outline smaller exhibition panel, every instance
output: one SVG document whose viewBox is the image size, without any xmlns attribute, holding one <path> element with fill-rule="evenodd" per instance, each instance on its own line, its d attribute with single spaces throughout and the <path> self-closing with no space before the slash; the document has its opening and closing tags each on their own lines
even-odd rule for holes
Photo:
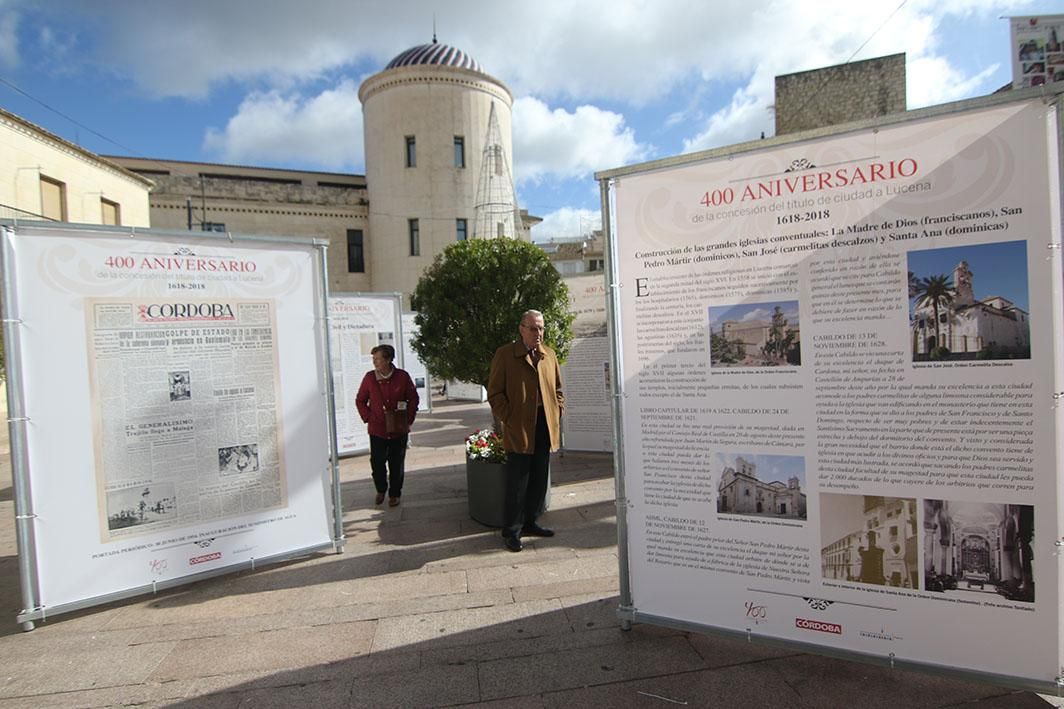
<svg viewBox="0 0 1064 709">
<path fill-rule="evenodd" d="M 607 333 L 606 294 L 606 281 L 604 272 L 568 276 L 565 280 L 570 296 L 570 308 L 575 316 L 572 326 L 573 337 L 568 358 L 561 368 L 565 400 L 565 414 L 562 418 L 562 441 L 564 450 L 605 452 L 612 451 L 614 439 L 613 433 L 610 376 L 610 348 Z"/>
<path fill-rule="evenodd" d="M 355 398 L 365 373 L 373 369 L 372 349 L 380 345 L 390 345 L 396 349 L 395 366 L 403 368 L 405 350 L 401 338 L 401 295 L 396 293 L 341 293 L 329 295 L 330 346 L 336 418 L 337 449 L 341 456 L 370 451 L 370 443 L 368 431 L 355 404 Z"/>
</svg>

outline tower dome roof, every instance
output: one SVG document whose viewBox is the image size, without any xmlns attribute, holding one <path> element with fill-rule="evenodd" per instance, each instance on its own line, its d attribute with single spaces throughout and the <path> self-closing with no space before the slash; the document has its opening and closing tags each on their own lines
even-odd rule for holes
<svg viewBox="0 0 1064 709">
<path fill-rule="evenodd" d="M 416 46 L 409 49 L 399 54 L 388 63 L 385 69 L 389 69 L 406 66 L 425 65 L 448 66 L 481 72 L 482 70 L 478 62 L 460 49 L 444 44 L 437 43 L 434 38 L 432 43 Z"/>
</svg>

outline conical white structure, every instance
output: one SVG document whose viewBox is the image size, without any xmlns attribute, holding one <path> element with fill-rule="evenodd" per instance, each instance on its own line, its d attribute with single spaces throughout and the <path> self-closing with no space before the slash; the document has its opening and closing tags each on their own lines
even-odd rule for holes
<svg viewBox="0 0 1064 709">
<path fill-rule="evenodd" d="M 474 210 L 475 218 L 473 238 L 518 238 L 520 221 L 510 169 L 495 109 L 496 103 L 492 102 L 488 124 L 488 130 L 482 157 Z"/>
</svg>

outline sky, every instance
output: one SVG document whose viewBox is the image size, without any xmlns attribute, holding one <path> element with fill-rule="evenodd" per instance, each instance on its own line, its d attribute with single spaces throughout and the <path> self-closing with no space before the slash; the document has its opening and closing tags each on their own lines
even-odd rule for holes
<svg viewBox="0 0 1064 709">
<path fill-rule="evenodd" d="M 962 259 L 966 261 L 972 274 L 972 288 L 974 297 L 979 301 L 995 295 L 1004 297 L 1026 312 L 1030 313 L 1026 241 L 1010 241 L 984 244 L 912 251 L 908 253 L 908 269 L 920 279 L 938 275 L 948 275 L 952 283 L 953 271 Z M 915 308 L 915 299 L 910 299 L 910 316 Z"/>
<path fill-rule="evenodd" d="M 1008 16 L 1062 13 L 1061 5 L 1047 0 L 747 0 L 741 4 L 695 0 L 540 0 L 533 2 L 470 0 L 300 0 L 0 0 L 0 106 L 96 153 L 365 174 L 358 86 L 403 50 L 431 41 L 434 21 L 439 41 L 462 49 L 513 90 L 514 173 L 519 205 L 545 220 L 532 231 L 535 241 L 580 236 L 599 226 L 599 191 L 593 172 L 773 135 L 774 76 L 901 52 L 906 54 L 908 107 L 912 109 L 991 93 L 1010 81 Z"/>
</svg>

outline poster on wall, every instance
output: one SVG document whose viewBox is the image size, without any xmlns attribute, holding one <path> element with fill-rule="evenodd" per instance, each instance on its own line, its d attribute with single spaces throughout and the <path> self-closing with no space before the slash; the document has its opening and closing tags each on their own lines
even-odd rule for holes
<svg viewBox="0 0 1064 709">
<path fill-rule="evenodd" d="M 18 434 L 24 454 L 12 460 L 20 510 L 20 553 L 34 557 L 37 578 L 23 578 L 23 587 L 39 589 L 19 620 L 30 620 L 146 588 L 176 584 L 184 578 L 334 545 L 333 468 L 329 458 L 328 411 L 321 403 L 326 380 L 323 285 L 318 247 L 307 240 L 214 239 L 167 232 L 103 230 L 99 226 L 4 226 L 5 317 L 9 319 L 8 353 L 17 363 L 9 387 L 28 424 Z"/>
<path fill-rule="evenodd" d="M 573 339 L 568 358 L 561 368 L 565 397 L 565 414 L 562 418 L 563 445 L 566 450 L 587 451 L 612 451 L 614 441 L 610 379 L 610 347 L 607 335 L 605 273 L 600 272 L 587 275 L 572 276 L 565 279 L 570 295 L 570 309 L 576 315 L 572 325 Z"/>
<path fill-rule="evenodd" d="M 340 455 L 350 455 L 369 451 L 370 444 L 368 431 L 355 404 L 355 399 L 365 373 L 373 369 L 372 349 L 380 345 L 390 345 L 396 349 L 395 366 L 403 368 L 403 348 L 400 343 L 401 295 L 394 293 L 352 293 L 329 295 L 330 339 L 336 419 L 337 450 Z"/>
<path fill-rule="evenodd" d="M 415 322 L 416 313 L 408 312 L 401 315 L 404 368 L 412 378 L 419 397 L 419 408 L 424 411 L 431 412 L 431 381 L 426 367 L 414 350 L 411 343 L 419 330 Z"/>
<path fill-rule="evenodd" d="M 1012 64 L 1013 88 L 1018 89 L 1044 85 L 1056 82 L 1064 82 L 1064 15 L 1010 17 L 1010 52 Z"/>
<path fill-rule="evenodd" d="M 617 266 L 623 461 L 632 618 L 663 618 L 699 627 L 744 632 L 873 657 L 997 674 L 1046 688 L 1061 674 L 1061 632 L 1057 433 L 1061 318 L 1060 213 L 1057 108 L 1049 103 L 1000 99 L 959 105 L 946 115 L 916 112 L 887 125 L 640 171 L 637 167 L 607 173 L 615 215 L 611 252 Z M 1006 653 L 987 639 L 1024 637 Z"/>
</svg>

